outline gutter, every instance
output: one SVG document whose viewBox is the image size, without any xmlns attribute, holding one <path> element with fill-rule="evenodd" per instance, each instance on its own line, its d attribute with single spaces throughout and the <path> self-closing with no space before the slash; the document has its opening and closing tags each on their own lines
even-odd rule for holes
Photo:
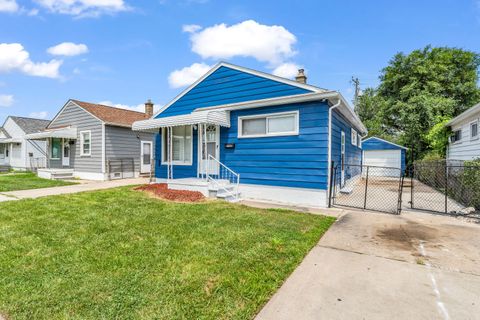
<svg viewBox="0 0 480 320">
<path fill-rule="evenodd" d="M 330 195 L 331 181 L 332 178 L 331 173 L 332 165 L 331 163 L 332 153 L 331 149 L 332 145 L 332 118 L 333 110 L 337 108 L 342 104 L 342 100 L 339 98 L 336 104 L 329 108 L 329 111 L 328 120 L 329 118 L 328 127 L 328 176 L 327 195 Z"/>
</svg>

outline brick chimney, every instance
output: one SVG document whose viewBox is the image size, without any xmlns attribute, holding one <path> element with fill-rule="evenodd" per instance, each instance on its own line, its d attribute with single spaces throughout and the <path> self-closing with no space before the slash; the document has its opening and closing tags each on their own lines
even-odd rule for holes
<svg viewBox="0 0 480 320">
<path fill-rule="evenodd" d="M 304 69 L 299 69 L 298 72 L 297 76 L 295 78 L 296 81 L 303 84 L 306 84 L 307 80 L 307 76 L 304 73 Z"/>
<path fill-rule="evenodd" d="M 152 117 L 153 115 L 153 111 L 154 105 L 149 98 L 146 103 L 145 101 L 145 113 L 148 117 Z"/>
</svg>

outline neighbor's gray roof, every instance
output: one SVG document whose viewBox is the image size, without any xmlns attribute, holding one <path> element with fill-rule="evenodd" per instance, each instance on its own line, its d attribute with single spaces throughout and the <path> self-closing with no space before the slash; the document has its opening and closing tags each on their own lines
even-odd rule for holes
<svg viewBox="0 0 480 320">
<path fill-rule="evenodd" d="M 4 128 L 0 127 L 0 133 L 3 133 L 6 137 L 7 138 L 11 138 L 11 137 Z"/>
<path fill-rule="evenodd" d="M 50 120 L 46 120 L 38 119 L 23 117 L 10 116 L 11 119 L 27 134 L 35 133 L 41 131 L 42 131 L 47 127 L 50 122 Z"/>
</svg>

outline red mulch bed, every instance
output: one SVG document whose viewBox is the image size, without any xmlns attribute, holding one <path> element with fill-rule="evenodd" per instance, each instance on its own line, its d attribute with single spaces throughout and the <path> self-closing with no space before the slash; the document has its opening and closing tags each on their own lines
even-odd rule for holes
<svg viewBox="0 0 480 320">
<path fill-rule="evenodd" d="M 152 184 L 140 186 L 135 188 L 135 190 L 145 191 L 166 200 L 184 202 L 196 202 L 203 201 L 205 198 L 203 194 L 197 191 L 175 190 L 168 189 L 167 184 L 163 183 L 158 183 L 156 184 Z"/>
</svg>

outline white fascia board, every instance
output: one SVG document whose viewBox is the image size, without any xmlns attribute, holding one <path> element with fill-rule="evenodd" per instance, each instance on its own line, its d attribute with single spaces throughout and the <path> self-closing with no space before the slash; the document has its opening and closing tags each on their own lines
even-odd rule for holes
<svg viewBox="0 0 480 320">
<path fill-rule="evenodd" d="M 479 103 L 465 111 L 456 117 L 445 124 L 447 127 L 455 125 L 461 122 L 471 116 L 477 112 L 480 112 L 480 103 Z"/>
<path fill-rule="evenodd" d="M 190 91 L 205 79 L 221 67 L 224 66 L 236 70 L 275 81 L 298 87 L 303 89 L 313 91 L 314 93 L 325 92 L 328 90 L 309 85 L 300 83 L 296 81 L 280 77 L 274 75 L 251 69 L 235 65 L 225 62 L 219 62 L 213 67 L 205 74 L 198 79 L 178 95 L 171 101 L 160 109 L 157 113 L 152 116 L 152 119 L 156 117 Z"/>
<path fill-rule="evenodd" d="M 365 135 L 368 131 L 361 121 L 345 100 L 341 94 L 336 91 L 327 91 L 329 92 L 310 93 L 294 95 L 289 96 L 272 98 L 236 103 L 227 104 L 210 107 L 196 109 L 193 111 L 208 110 L 215 110 L 220 109 L 229 111 L 272 106 L 294 103 L 297 103 L 331 99 L 336 100 L 340 99 L 341 104 L 339 109 L 342 113 L 345 116 Z"/>
</svg>

